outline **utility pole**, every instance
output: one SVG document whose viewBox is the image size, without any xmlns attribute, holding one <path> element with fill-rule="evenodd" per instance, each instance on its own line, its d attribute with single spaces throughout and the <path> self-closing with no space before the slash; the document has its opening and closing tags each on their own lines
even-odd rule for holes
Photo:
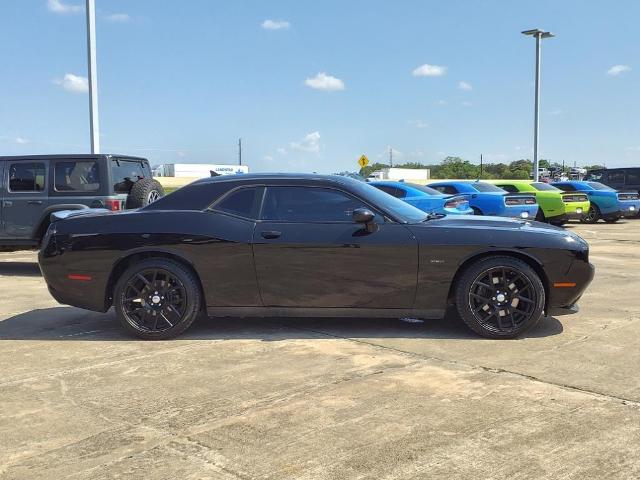
<svg viewBox="0 0 640 480">
<path fill-rule="evenodd" d="M 534 36 L 536 40 L 536 53 L 535 76 L 535 102 L 534 125 L 534 151 L 533 174 L 534 181 L 539 181 L 538 160 L 539 116 L 540 90 L 540 73 L 541 45 L 542 39 L 554 37 L 553 33 L 544 31 L 539 29 L 523 31 L 521 34 Z"/>
<path fill-rule="evenodd" d="M 389 157 L 390 167 L 393 167 L 393 151 L 392 147 L 389 147 Z"/>
<path fill-rule="evenodd" d="M 88 76 L 89 98 L 90 128 L 91 154 L 96 154 L 100 153 L 99 123 L 98 100 L 97 65 L 96 56 L 95 0 L 86 0 L 87 45 L 88 57 Z"/>
<path fill-rule="evenodd" d="M 483 154 L 481 154 L 480 157 L 480 178 L 482 177 L 483 171 Z"/>
<path fill-rule="evenodd" d="M 239 138 L 238 143 L 238 158 L 239 164 L 241 167 L 242 163 L 242 143 L 241 138 Z"/>
</svg>

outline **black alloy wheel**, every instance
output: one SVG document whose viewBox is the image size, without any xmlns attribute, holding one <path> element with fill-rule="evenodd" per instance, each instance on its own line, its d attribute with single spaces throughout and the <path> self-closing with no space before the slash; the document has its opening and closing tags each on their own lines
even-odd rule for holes
<svg viewBox="0 0 640 480">
<path fill-rule="evenodd" d="M 593 224 L 597 223 L 601 217 L 601 213 L 598 207 L 592 203 L 591 203 L 590 207 L 586 214 L 583 215 L 580 220 L 582 223 Z"/>
<path fill-rule="evenodd" d="M 201 299 L 200 288 L 194 274 L 180 263 L 162 258 L 145 260 L 129 268 L 121 277 L 116 287 L 114 301 L 119 320 L 126 330 L 143 339 L 167 339 L 178 335 L 186 330 L 193 322 L 200 311 Z"/>
<path fill-rule="evenodd" d="M 497 256 L 485 258 L 473 265 L 462 274 L 456 288 L 456 303 L 459 314 L 466 324 L 477 333 L 488 338 L 514 338 L 534 326 L 542 316 L 545 298 L 545 292 L 541 280 L 533 269 L 523 261 L 510 257 Z"/>
</svg>

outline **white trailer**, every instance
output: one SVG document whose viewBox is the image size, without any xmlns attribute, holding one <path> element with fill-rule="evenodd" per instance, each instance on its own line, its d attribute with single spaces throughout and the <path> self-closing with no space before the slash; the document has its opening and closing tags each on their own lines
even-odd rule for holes
<svg viewBox="0 0 640 480">
<path fill-rule="evenodd" d="M 370 179 L 400 181 L 398 180 L 412 181 L 418 183 L 425 182 L 430 179 L 430 169 L 421 169 L 399 168 L 390 167 L 392 168 L 386 168 L 373 172 L 369 177 Z"/>
<path fill-rule="evenodd" d="M 197 178 L 202 178 L 211 176 L 211 171 L 219 175 L 224 175 L 245 174 L 249 172 L 248 166 L 244 165 L 210 164 L 196 164 L 176 163 L 174 164 L 164 164 L 160 165 L 154 169 L 154 176 L 161 177 Z"/>
</svg>

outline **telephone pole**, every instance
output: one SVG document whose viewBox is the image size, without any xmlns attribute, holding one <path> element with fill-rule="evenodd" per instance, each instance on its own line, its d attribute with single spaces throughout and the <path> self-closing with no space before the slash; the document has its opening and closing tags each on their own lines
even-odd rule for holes
<svg viewBox="0 0 640 480">
<path fill-rule="evenodd" d="M 389 157 L 390 167 L 393 167 L 393 151 L 392 147 L 389 147 Z"/>
<path fill-rule="evenodd" d="M 238 158 L 239 164 L 241 167 L 242 163 L 242 142 L 241 138 L 239 138 L 238 143 Z"/>
</svg>

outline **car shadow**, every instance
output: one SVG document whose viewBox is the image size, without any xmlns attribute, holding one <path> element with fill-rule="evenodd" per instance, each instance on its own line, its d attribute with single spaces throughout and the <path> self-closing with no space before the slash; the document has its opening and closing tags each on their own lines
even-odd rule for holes
<svg viewBox="0 0 640 480">
<path fill-rule="evenodd" d="M 0 263 L 0 276 L 22 276 L 33 277 L 42 276 L 37 262 L 25 262 L 21 261 L 9 262 L 4 261 Z"/>
<path fill-rule="evenodd" d="M 173 341 L 196 340 L 236 340 L 256 339 L 264 341 L 279 341 L 291 339 L 320 339 L 330 337 L 364 338 L 465 339 L 471 341 L 485 341 L 470 331 L 460 320 L 449 314 L 444 319 L 423 321 L 412 319 L 348 318 L 208 318 L 202 315 L 186 333 L 178 337 Z M 0 340 L 116 341 L 136 341 L 121 328 L 112 310 L 103 314 L 62 306 L 53 308 L 35 310 L 19 314 L 0 321 Z M 563 332 L 563 324 L 553 317 L 546 317 L 535 327 L 520 338 L 539 338 L 557 335 Z"/>
</svg>

